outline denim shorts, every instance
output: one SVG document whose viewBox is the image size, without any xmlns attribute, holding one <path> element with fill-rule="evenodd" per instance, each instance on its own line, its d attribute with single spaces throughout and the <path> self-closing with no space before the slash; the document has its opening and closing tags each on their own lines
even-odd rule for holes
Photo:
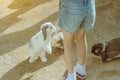
<svg viewBox="0 0 120 80">
<path fill-rule="evenodd" d="M 59 21 L 58 23 L 60 28 L 65 31 L 68 32 L 73 33 L 73 34 L 77 32 L 79 29 L 84 29 L 82 30 L 88 31 L 92 29 L 93 29 L 93 27 L 95 20 L 96 13 L 95 8 L 95 0 L 59 0 L 59 6 L 60 4 L 59 8 L 60 6 L 59 11 Z"/>
</svg>

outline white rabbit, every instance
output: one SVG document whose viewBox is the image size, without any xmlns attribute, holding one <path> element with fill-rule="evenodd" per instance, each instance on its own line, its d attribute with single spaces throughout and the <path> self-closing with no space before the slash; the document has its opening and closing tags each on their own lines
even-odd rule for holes
<svg viewBox="0 0 120 80">
<path fill-rule="evenodd" d="M 56 33 L 56 28 L 51 22 L 47 22 L 43 24 L 42 24 L 40 28 L 40 31 L 34 35 L 31 39 L 29 45 L 30 43 L 29 47 L 30 51 L 29 54 L 30 52 L 30 57 L 29 62 L 32 63 L 33 63 L 38 56 L 40 56 L 40 57 L 42 61 L 43 62 L 47 62 L 46 53 L 46 52 L 51 54 L 52 52 L 52 48 L 51 43 L 53 35 Z"/>
<path fill-rule="evenodd" d="M 56 32 L 58 33 L 54 35 L 52 41 L 52 47 L 55 47 L 63 49 L 63 38 L 64 40 L 63 33 L 61 32 Z"/>
</svg>

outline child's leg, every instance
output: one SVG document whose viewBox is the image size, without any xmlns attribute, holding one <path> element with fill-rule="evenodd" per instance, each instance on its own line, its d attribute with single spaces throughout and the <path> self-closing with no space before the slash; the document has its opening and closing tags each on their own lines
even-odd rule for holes
<svg viewBox="0 0 120 80">
<path fill-rule="evenodd" d="M 86 36 L 86 32 L 83 30 L 79 30 L 76 34 L 76 42 L 78 57 L 78 63 L 76 67 L 77 70 L 76 70 L 79 74 L 84 75 L 86 75 L 85 67 L 86 59 L 87 47 Z"/>
<path fill-rule="evenodd" d="M 73 78 L 77 76 L 75 75 L 74 74 L 74 63 L 73 56 L 75 51 L 73 50 L 75 50 L 74 47 L 75 49 L 74 42 L 74 36 L 75 38 L 74 34 L 73 34 L 63 31 L 64 39 L 64 51 L 65 61 L 68 72 L 68 78 L 65 80 L 77 80 Z"/>
</svg>

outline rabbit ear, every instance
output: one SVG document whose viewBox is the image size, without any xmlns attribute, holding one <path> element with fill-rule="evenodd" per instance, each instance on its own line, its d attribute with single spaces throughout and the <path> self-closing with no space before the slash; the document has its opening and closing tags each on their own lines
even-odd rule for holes
<svg viewBox="0 0 120 80">
<path fill-rule="evenodd" d="M 46 29 L 49 27 L 47 26 L 46 26 L 42 28 L 42 31 L 43 35 L 45 41 L 47 37 Z"/>
</svg>

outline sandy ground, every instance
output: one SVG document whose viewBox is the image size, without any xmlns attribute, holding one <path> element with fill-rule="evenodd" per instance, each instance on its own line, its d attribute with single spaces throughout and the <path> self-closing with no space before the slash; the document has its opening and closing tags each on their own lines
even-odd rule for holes
<svg viewBox="0 0 120 80">
<path fill-rule="evenodd" d="M 33 63 L 31 65 L 28 61 L 29 57 L 29 51 L 28 44 L 30 39 L 33 35 L 39 31 L 39 28 L 41 24 L 47 21 L 51 21 L 52 22 L 57 26 L 58 14 L 58 0 L 0 0 L 0 80 L 60 80 L 66 70 L 65 64 L 64 61 L 63 53 L 64 52 L 59 49 L 53 49 L 53 54 L 49 55 L 47 55 L 48 59 L 48 63 L 42 63 L 39 59 Z M 120 59 L 117 59 L 111 62 L 105 63 L 101 63 L 100 59 L 96 58 L 92 55 L 90 51 L 93 44 L 100 42 L 107 41 L 113 38 L 120 37 L 120 0 L 96 0 L 96 5 L 97 15 L 95 24 L 95 28 L 87 34 L 88 46 L 88 51 L 87 72 L 88 76 L 87 80 L 120 80 Z"/>
</svg>

